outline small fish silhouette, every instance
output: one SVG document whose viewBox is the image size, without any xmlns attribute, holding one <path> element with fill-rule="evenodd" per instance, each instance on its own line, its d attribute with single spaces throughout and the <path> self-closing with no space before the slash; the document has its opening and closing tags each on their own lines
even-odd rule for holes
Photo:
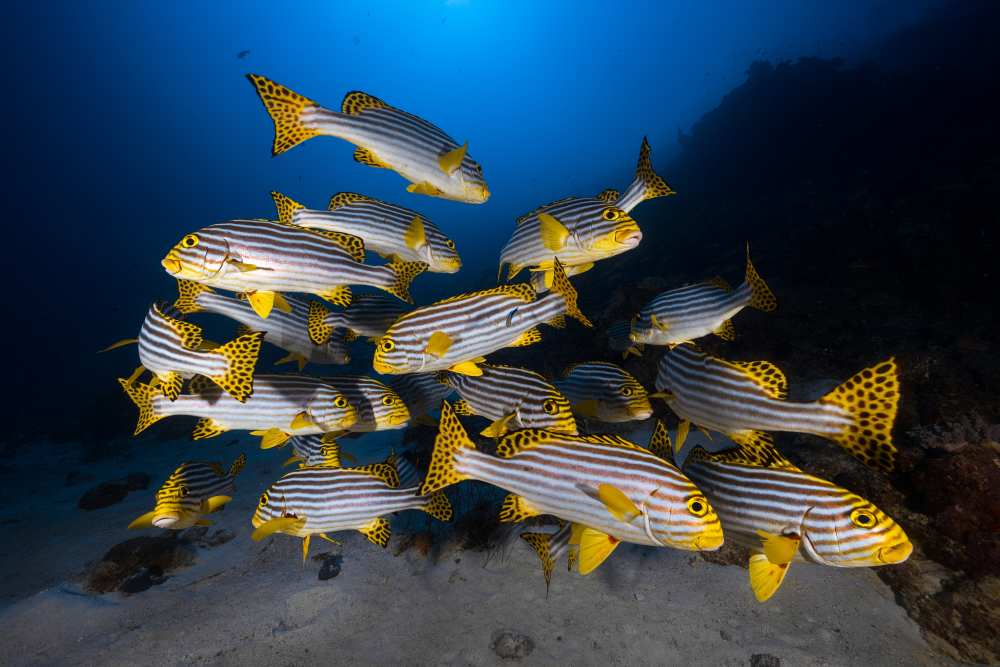
<svg viewBox="0 0 1000 667">
<path fill-rule="evenodd" d="M 237 58 L 240 59 L 244 59 L 249 55 L 251 51 L 249 50 L 242 50 L 237 54 Z"/>
</svg>

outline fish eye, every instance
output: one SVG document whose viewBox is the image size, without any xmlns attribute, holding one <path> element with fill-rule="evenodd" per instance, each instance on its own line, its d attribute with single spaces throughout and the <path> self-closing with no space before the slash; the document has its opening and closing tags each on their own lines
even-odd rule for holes
<svg viewBox="0 0 1000 667">
<path fill-rule="evenodd" d="M 630 397 L 634 394 L 634 390 L 629 386 L 624 386 L 621 390 L 622 395 L 626 397 Z"/>
<path fill-rule="evenodd" d="M 453 250 L 457 247 L 456 246 L 453 240 L 449 239 L 448 238 L 445 242 L 446 247 L 447 247 L 452 250 Z"/>
<path fill-rule="evenodd" d="M 391 406 L 395 404 L 397 400 L 393 396 L 389 395 L 385 395 L 382 399 L 383 405 L 387 406 Z"/>
<path fill-rule="evenodd" d="M 556 414 L 558 410 L 558 406 L 555 400 L 549 399 L 544 401 L 542 405 L 543 410 L 546 414 L 551 415 Z"/>
<path fill-rule="evenodd" d="M 871 511 L 860 509 L 855 509 L 850 516 L 852 522 L 857 526 L 863 528 L 870 528 L 875 526 L 877 522 L 875 515 Z"/>
<path fill-rule="evenodd" d="M 621 216 L 621 212 L 619 209 L 611 208 L 606 208 L 602 213 L 603 218 L 608 221 L 613 221 L 618 220 Z"/>
<path fill-rule="evenodd" d="M 259 502 L 259 507 L 263 507 L 267 506 L 269 499 L 268 493 L 264 492 L 260 497 Z"/>
<path fill-rule="evenodd" d="M 390 339 L 384 338 L 380 341 L 379 346 L 382 352 L 388 353 L 394 350 L 395 346 L 394 342 Z"/>
<path fill-rule="evenodd" d="M 194 234 L 188 234 L 181 239 L 180 245 L 184 248 L 192 248 L 198 245 L 200 241 L 199 237 Z"/>
<path fill-rule="evenodd" d="M 709 506 L 707 500 L 702 496 L 695 496 L 687 501 L 687 507 L 692 514 L 699 517 L 705 515 L 708 511 Z"/>
<path fill-rule="evenodd" d="M 347 399 L 343 396 L 339 396 L 334 399 L 333 403 L 334 407 L 339 408 L 343 408 L 347 407 L 348 403 Z"/>
<path fill-rule="evenodd" d="M 187 487 L 183 486 L 182 486 L 180 487 L 179 488 L 179 494 L 181 498 L 186 497 L 189 495 L 189 491 Z"/>
</svg>

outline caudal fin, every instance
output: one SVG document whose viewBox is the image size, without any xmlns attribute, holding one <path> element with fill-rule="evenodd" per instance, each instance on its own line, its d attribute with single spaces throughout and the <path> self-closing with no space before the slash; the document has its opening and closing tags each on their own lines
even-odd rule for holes
<svg viewBox="0 0 1000 667">
<path fill-rule="evenodd" d="M 307 320 L 307 329 L 310 340 L 316 345 L 325 345 L 330 339 L 334 330 L 333 326 L 327 324 L 326 319 L 330 312 L 318 303 L 312 300 L 309 305 Z"/>
<path fill-rule="evenodd" d="M 292 224 L 294 213 L 298 210 L 305 209 L 304 205 L 277 191 L 272 191 L 271 195 L 277 210 L 278 220 L 283 223 Z"/>
<path fill-rule="evenodd" d="M 410 294 L 410 286 L 413 280 L 419 275 L 428 269 L 429 265 L 423 262 L 397 262 L 388 263 L 386 266 L 392 273 L 394 277 L 392 284 L 382 287 L 385 291 L 408 303 L 414 303 Z"/>
<path fill-rule="evenodd" d="M 577 292 L 570 282 L 558 258 L 554 259 L 552 291 L 563 296 L 566 304 L 566 315 L 576 319 L 585 326 L 590 327 L 594 327 L 589 320 L 579 309 L 577 305 Z"/>
<path fill-rule="evenodd" d="M 453 507 L 444 492 L 440 490 L 430 494 L 427 498 L 427 502 L 421 509 L 428 514 L 442 522 L 450 522 L 453 518 Z"/>
<path fill-rule="evenodd" d="M 317 130 L 306 127 L 302 120 L 302 114 L 307 109 L 321 107 L 317 103 L 263 76 L 247 73 L 247 78 L 253 85 L 274 124 L 275 132 L 272 154 L 275 156 L 319 134 Z"/>
<path fill-rule="evenodd" d="M 153 399 L 159 391 L 146 384 L 135 382 L 130 383 L 126 379 L 118 378 L 119 383 L 127 395 L 138 409 L 139 413 L 137 424 L 134 431 L 135 436 L 165 416 L 155 412 Z"/>
<path fill-rule="evenodd" d="M 825 434 L 867 465 L 886 471 L 893 470 L 896 450 L 891 433 L 897 413 L 900 394 L 899 389 L 898 370 L 894 357 L 859 372 L 820 399 L 818 403 L 838 406 L 849 414 L 852 423 L 836 433 Z"/>
<path fill-rule="evenodd" d="M 656 173 L 651 162 L 651 149 L 645 136 L 642 142 L 634 180 L 626 192 L 618 201 L 617 206 L 627 213 L 641 202 L 647 200 L 677 194 L 668 184 L 665 180 Z"/>
<path fill-rule="evenodd" d="M 221 355 L 228 360 L 228 370 L 223 375 L 211 377 L 212 381 L 240 402 L 245 402 L 253 394 L 253 380 L 255 367 L 258 361 L 260 348 L 265 332 L 254 332 L 239 337 L 228 343 L 214 350 L 213 354 Z"/>
<path fill-rule="evenodd" d="M 177 279 L 178 297 L 173 304 L 176 309 L 182 313 L 188 314 L 205 310 L 197 304 L 197 298 L 200 294 L 213 292 L 212 288 L 193 281 Z"/>
<path fill-rule="evenodd" d="M 228 473 L 229 477 L 235 477 L 241 472 L 244 467 L 246 463 L 246 454 L 240 454 L 234 461 L 231 466 Z"/>
<path fill-rule="evenodd" d="M 475 445 L 468 435 L 448 401 L 443 401 L 439 426 L 439 431 L 436 437 L 428 472 L 420 490 L 420 495 L 427 495 L 469 478 L 456 470 L 456 458 L 459 451 L 464 448 L 474 449 Z"/>
<path fill-rule="evenodd" d="M 767 312 L 773 312 L 777 307 L 777 301 L 773 293 L 762 278 L 757 273 L 750 259 L 749 244 L 747 244 L 746 251 L 746 265 L 745 280 L 751 291 L 750 306 L 759 310 Z"/>
</svg>

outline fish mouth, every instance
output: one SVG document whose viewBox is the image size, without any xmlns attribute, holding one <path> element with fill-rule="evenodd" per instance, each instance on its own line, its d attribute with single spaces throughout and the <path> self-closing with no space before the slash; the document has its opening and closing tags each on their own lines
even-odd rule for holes
<svg viewBox="0 0 1000 667">
<path fill-rule="evenodd" d="M 640 420 L 644 420 L 648 418 L 652 415 L 652 407 L 628 407 L 628 415 L 634 419 Z"/>
<path fill-rule="evenodd" d="M 172 527 L 179 522 L 180 518 L 179 516 L 167 515 L 153 517 L 152 523 L 155 527 L 167 529 Z"/>
<path fill-rule="evenodd" d="M 630 249 L 638 246 L 642 239 L 642 232 L 637 228 L 631 228 L 627 229 L 622 229 L 614 231 L 613 238 L 616 243 Z"/>
<path fill-rule="evenodd" d="M 434 268 L 437 273 L 452 274 L 458 272 L 462 266 L 461 260 L 455 259 L 446 259 L 434 263 Z"/>
<path fill-rule="evenodd" d="M 399 374 L 403 372 L 402 367 L 389 364 L 376 358 L 377 359 L 373 359 L 373 369 L 378 373 L 388 375 L 395 374 Z"/>
<path fill-rule="evenodd" d="M 182 263 L 178 260 L 168 256 L 161 260 L 161 264 L 170 275 L 178 275 L 182 270 Z"/>
<path fill-rule="evenodd" d="M 913 551 L 913 546 L 911 542 L 907 541 L 888 547 L 884 547 L 879 550 L 876 556 L 879 563 L 884 564 L 896 564 L 906 561 Z"/>
<path fill-rule="evenodd" d="M 696 550 L 701 551 L 711 551 L 718 550 L 724 544 L 724 536 L 720 528 L 707 534 L 700 535 L 693 540 L 693 544 Z"/>
</svg>

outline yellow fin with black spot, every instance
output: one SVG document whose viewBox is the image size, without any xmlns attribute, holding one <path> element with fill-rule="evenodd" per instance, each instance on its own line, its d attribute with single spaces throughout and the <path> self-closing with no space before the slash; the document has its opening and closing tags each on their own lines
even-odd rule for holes
<svg viewBox="0 0 1000 667">
<path fill-rule="evenodd" d="M 157 388 L 163 395 L 171 401 L 175 401 L 182 391 L 184 379 L 178 372 L 168 371 L 169 372 L 154 374 L 159 381 Z"/>
<path fill-rule="evenodd" d="M 398 488 L 400 483 L 399 477 L 395 463 L 396 458 L 395 454 L 391 454 L 385 462 L 352 468 L 351 470 L 357 472 L 370 475 L 380 480 L 391 488 Z"/>
<path fill-rule="evenodd" d="M 546 324 L 554 328 L 558 329 L 562 329 L 566 328 L 566 319 L 564 315 L 559 315 L 546 322 Z"/>
<path fill-rule="evenodd" d="M 317 302 L 311 301 L 308 308 L 307 323 L 307 332 L 312 343 L 316 345 L 325 345 L 330 339 L 334 330 L 334 327 L 326 323 L 326 318 L 329 313 L 329 311 Z"/>
<path fill-rule="evenodd" d="M 540 331 L 537 327 L 533 327 L 521 333 L 515 340 L 508 344 L 508 347 L 519 347 L 528 346 L 542 341 L 542 335 Z"/>
<path fill-rule="evenodd" d="M 462 449 L 475 449 L 475 445 L 468 435 L 449 403 L 445 400 L 442 404 L 438 433 L 435 440 L 428 472 L 421 486 L 420 495 L 427 495 L 468 478 L 456 470 L 457 457 Z"/>
<path fill-rule="evenodd" d="M 439 166 L 444 173 L 450 176 L 459 168 L 466 154 L 468 146 L 468 141 L 466 143 L 439 156 Z"/>
<path fill-rule="evenodd" d="M 739 444 L 737 448 L 714 452 L 708 452 L 697 446 L 691 453 L 692 458 L 715 462 L 798 471 L 799 469 L 781 454 L 775 447 L 771 435 L 765 432 L 757 431 L 749 431 L 736 434 L 730 434 L 730 438 Z"/>
<path fill-rule="evenodd" d="M 772 398 L 780 400 L 786 400 L 788 392 L 788 382 L 783 372 L 771 362 L 760 360 L 762 361 L 738 362 L 725 362 L 742 371 Z"/>
<path fill-rule="evenodd" d="M 341 113 L 352 115 L 357 115 L 367 110 L 387 109 L 391 109 L 392 107 L 379 98 L 361 91 L 351 91 L 346 93 L 341 105 Z"/>
<path fill-rule="evenodd" d="M 324 238 L 349 254 L 354 261 L 361 263 L 365 261 L 366 251 L 364 241 L 361 237 L 347 233 L 330 230 L 310 228 L 307 230 Z"/>
<path fill-rule="evenodd" d="M 225 373 L 219 376 L 213 376 L 209 378 L 239 402 L 244 403 L 253 393 L 253 381 L 254 373 L 265 332 L 254 332 L 239 337 L 216 349 L 211 353 L 219 355 L 226 359 L 228 365 Z"/>
<path fill-rule="evenodd" d="M 283 86 L 260 75 L 248 74 L 247 78 L 252 83 L 274 124 L 275 134 L 272 151 L 275 156 L 318 134 L 317 130 L 307 127 L 302 120 L 302 114 L 306 109 L 320 107 L 315 102 L 294 92 Z"/>
<path fill-rule="evenodd" d="M 453 407 L 455 414 L 463 416 L 474 416 L 478 414 L 473 411 L 468 402 L 463 399 L 459 399 L 453 403 Z"/>
<path fill-rule="evenodd" d="M 444 356 L 453 344 L 451 337 L 446 333 L 442 331 L 435 331 L 430 336 L 424 350 L 425 353 L 440 358 Z"/>
<path fill-rule="evenodd" d="M 424 225 L 419 215 L 413 218 L 404 235 L 404 241 L 409 249 L 416 251 L 427 243 L 425 229 Z"/>
<path fill-rule="evenodd" d="M 719 276 L 715 276 L 705 281 L 706 285 L 720 289 L 726 292 L 732 292 L 732 288 L 728 281 L 726 281 L 723 277 Z"/>
<path fill-rule="evenodd" d="M 357 147 L 354 151 L 353 158 L 358 163 L 376 168 L 391 169 L 391 166 L 380 159 L 374 152 L 369 149 L 361 147 Z"/>
<path fill-rule="evenodd" d="M 549 588 L 552 574 L 555 566 L 555 561 L 551 552 L 551 535 L 544 533 L 521 533 L 520 536 L 535 552 L 541 562 L 543 573 L 545 579 L 547 593 Z"/>
<path fill-rule="evenodd" d="M 328 210 L 333 211 L 352 204 L 360 202 L 371 202 L 376 200 L 361 194 L 350 192 L 339 192 L 331 197 L 328 204 Z"/>
<path fill-rule="evenodd" d="M 338 285 L 316 295 L 331 303 L 345 308 L 351 305 L 352 301 L 352 292 L 350 287 L 345 285 Z"/>
<path fill-rule="evenodd" d="M 606 560 L 620 543 L 618 539 L 604 533 L 588 527 L 583 527 L 579 534 L 578 569 L 579 575 L 587 575 L 598 567 Z"/>
<path fill-rule="evenodd" d="M 621 194 L 617 189 L 608 188 L 599 193 L 596 198 L 609 204 L 614 204 L 621 198 Z"/>
<path fill-rule="evenodd" d="M 377 517 L 371 521 L 368 525 L 358 530 L 367 537 L 369 541 L 383 548 L 386 548 L 390 539 L 391 531 L 388 520 L 383 517 Z"/>
<path fill-rule="evenodd" d="M 543 513 L 533 506 L 521 496 L 511 493 L 505 497 L 499 516 L 500 523 L 516 523 Z"/>
<path fill-rule="evenodd" d="M 426 504 L 418 508 L 442 522 L 450 522 L 453 518 L 454 514 L 452 506 L 444 492 L 440 490 L 428 495 Z"/>
<path fill-rule="evenodd" d="M 673 462 L 674 458 L 674 451 L 666 424 L 661 420 L 657 419 L 656 423 L 652 432 L 649 443 L 648 450 L 655 455 L 667 461 Z"/>
<path fill-rule="evenodd" d="M 162 312 L 159 304 L 154 304 L 152 307 L 155 316 L 162 320 L 178 337 L 181 345 L 188 350 L 197 350 L 203 342 L 203 333 L 201 327 L 194 324 L 176 319 Z"/>
<path fill-rule="evenodd" d="M 539 224 L 539 232 L 542 243 L 548 249 L 555 252 L 562 250 L 566 246 L 566 241 L 570 235 L 568 228 L 552 215 L 543 212 L 538 214 Z"/>
<path fill-rule="evenodd" d="M 426 262 L 391 262 L 385 266 L 392 272 L 394 279 L 390 285 L 381 287 L 387 292 L 408 303 L 414 303 L 410 293 L 410 286 L 413 280 L 429 268 L 429 266 Z"/>
<path fill-rule="evenodd" d="M 646 137 L 644 137 L 641 145 L 639 158 L 636 171 L 635 179 L 643 184 L 642 197 L 643 201 L 665 196 L 675 195 L 677 193 L 654 170 L 651 160 L 651 149 Z"/>
<path fill-rule="evenodd" d="M 821 434 L 838 443 L 850 453 L 867 465 L 889 472 L 894 466 L 896 449 L 891 434 L 897 413 L 900 394 L 897 365 L 893 357 L 880 363 L 859 372 L 820 399 L 818 403 L 840 407 L 851 419 L 852 423 L 836 433 Z"/>
<path fill-rule="evenodd" d="M 734 341 L 736 338 L 736 331 L 731 319 L 725 319 L 713 332 L 715 335 L 727 341 Z"/>
<path fill-rule="evenodd" d="M 173 307 L 182 313 L 189 314 L 205 310 L 197 304 L 197 299 L 200 294 L 215 292 L 209 287 L 197 282 L 187 280 L 177 279 L 178 297 L 174 302 Z"/>
<path fill-rule="evenodd" d="M 292 224 L 293 218 L 296 211 L 304 209 L 304 205 L 277 191 L 272 191 L 271 195 L 277 211 L 279 221 L 286 224 Z"/>
<path fill-rule="evenodd" d="M 192 440 L 198 440 L 205 439 L 217 436 L 227 430 L 212 419 L 207 417 L 199 420 L 196 424 L 191 435 Z"/>
<path fill-rule="evenodd" d="M 589 320 L 579 309 L 577 305 L 577 294 L 566 275 L 562 265 L 557 258 L 553 264 L 553 276 L 552 291 L 564 297 L 566 310 L 565 314 L 576 319 L 585 326 L 593 328 L 593 324 Z"/>
<path fill-rule="evenodd" d="M 130 382 L 126 379 L 118 378 L 119 382 L 126 394 L 138 409 L 139 415 L 133 435 L 137 435 L 154 423 L 165 417 L 155 412 L 153 400 L 158 391 L 149 385 L 136 382 Z"/>
<path fill-rule="evenodd" d="M 758 602 L 763 602 L 769 599 L 781 585 L 789 567 L 790 563 L 776 564 L 769 561 L 765 554 L 755 554 L 750 557 L 748 566 L 750 585 Z"/>
<path fill-rule="evenodd" d="M 540 444 L 540 438 L 545 438 L 545 432 L 534 429 L 521 429 L 509 433 L 502 437 L 500 441 L 497 445 L 496 454 L 502 458 L 510 458 L 523 451 L 527 450 Z"/>
<path fill-rule="evenodd" d="M 764 281 L 758 274 L 750 259 L 749 246 L 747 242 L 746 251 L 746 265 L 745 282 L 750 287 L 751 293 L 749 305 L 754 308 L 762 311 L 769 312 L 776 310 L 777 306 L 777 301 L 773 293 Z"/>
</svg>

